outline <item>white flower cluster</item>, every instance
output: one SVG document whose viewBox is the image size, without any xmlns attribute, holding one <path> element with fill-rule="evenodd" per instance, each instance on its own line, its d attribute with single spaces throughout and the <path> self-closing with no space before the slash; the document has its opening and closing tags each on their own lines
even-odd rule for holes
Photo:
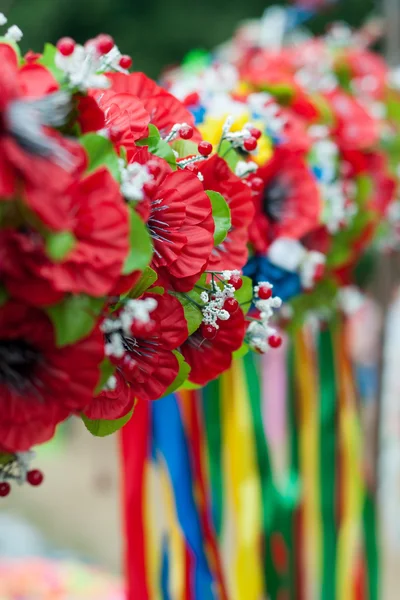
<svg viewBox="0 0 400 600">
<path fill-rule="evenodd" d="M 166 142 L 170 142 L 174 140 L 178 137 L 179 137 L 179 132 L 182 128 L 189 127 L 190 127 L 186 122 L 184 123 L 178 123 L 174 124 L 169 133 L 164 139 Z"/>
<path fill-rule="evenodd" d="M 243 178 L 250 174 L 250 173 L 254 173 L 258 170 L 258 166 L 255 162 L 251 161 L 247 162 L 239 160 L 235 168 L 235 173 L 238 177 Z"/>
<path fill-rule="evenodd" d="M 247 329 L 246 340 L 250 347 L 257 352 L 264 353 L 270 348 L 269 339 L 273 336 L 277 336 L 277 330 L 269 325 L 270 321 L 274 314 L 274 309 L 278 309 L 282 306 L 282 302 L 281 298 L 277 296 L 266 299 L 259 298 L 258 293 L 261 288 L 267 288 L 272 289 L 273 285 L 268 282 L 260 282 L 254 288 L 254 304 L 259 312 L 259 319 L 251 321 Z"/>
<path fill-rule="evenodd" d="M 23 33 L 20 28 L 16 25 L 12 25 L 12 26 L 8 28 L 7 32 L 5 33 L 4 38 L 7 40 L 12 41 L 17 43 L 20 42 L 23 36 Z M 7 19 L 3 13 L 0 13 L 0 26 L 4 26 L 7 22 Z"/>
<path fill-rule="evenodd" d="M 143 189 L 145 184 L 153 180 L 153 177 L 146 166 L 136 162 L 128 164 L 123 159 L 119 159 L 119 165 L 121 177 L 121 187 L 120 185 L 121 192 L 125 199 L 131 201 L 139 201 L 143 200 L 145 195 Z"/>
<path fill-rule="evenodd" d="M 216 284 L 213 290 L 210 294 L 204 290 L 200 296 L 205 305 L 202 309 L 203 317 L 203 323 L 206 325 L 210 325 L 216 329 L 219 329 L 218 319 L 224 321 L 229 320 L 230 316 L 229 312 L 223 308 L 225 301 L 229 298 L 234 298 L 235 288 L 229 284 L 225 284 L 221 290 Z"/>
<path fill-rule="evenodd" d="M 280 106 L 271 95 L 265 92 L 256 93 L 250 94 L 247 100 L 248 105 L 255 119 L 262 119 L 266 126 L 266 128 L 269 134 L 276 137 L 282 134 L 283 129 L 286 123 L 286 119 L 282 115 Z"/>
<path fill-rule="evenodd" d="M 14 481 L 21 485 L 25 483 L 27 479 L 27 474 L 30 469 L 31 462 L 36 454 L 32 451 L 25 452 L 18 452 L 13 455 L 13 460 L 0 466 L 0 483 L 8 481 Z"/>
<path fill-rule="evenodd" d="M 225 121 L 224 125 L 223 125 L 221 141 L 226 140 L 230 142 L 234 148 L 240 148 L 244 149 L 244 142 L 252 136 L 250 130 L 253 126 L 251 123 L 247 123 L 240 131 L 232 132 L 231 130 L 234 120 L 232 116 L 228 116 Z"/>
<path fill-rule="evenodd" d="M 124 335 L 129 338 L 130 343 L 136 343 L 132 336 L 131 329 L 135 320 L 143 324 L 151 323 L 151 314 L 157 307 L 157 301 L 153 298 L 146 298 L 144 299 L 129 299 L 125 304 L 117 318 L 108 318 L 104 320 L 101 326 L 101 330 L 107 337 L 107 341 L 105 345 L 105 352 L 106 356 L 111 356 L 117 358 L 122 358 L 125 353 L 124 340 Z"/>
<path fill-rule="evenodd" d="M 299 273 L 302 286 L 305 290 L 309 290 L 313 288 L 317 280 L 320 279 L 324 271 L 326 258 L 324 254 L 316 251 L 307 251 L 304 256 L 300 264 Z"/>
<path fill-rule="evenodd" d="M 65 56 L 58 52 L 56 53 L 55 62 L 56 66 L 64 72 L 71 87 L 79 89 L 81 91 L 86 91 L 91 88 L 100 89 L 106 89 L 110 87 L 111 83 L 104 73 L 110 71 L 118 71 L 124 73 L 129 72 L 119 66 L 121 54 L 116 45 L 106 54 L 102 55 L 98 52 L 95 41 L 90 41 L 83 46 L 76 43 L 74 50 L 71 55 Z"/>
</svg>

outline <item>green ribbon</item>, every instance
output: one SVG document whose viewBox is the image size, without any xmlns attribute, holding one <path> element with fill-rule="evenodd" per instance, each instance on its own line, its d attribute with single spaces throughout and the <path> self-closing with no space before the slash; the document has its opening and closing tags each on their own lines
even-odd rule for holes
<svg viewBox="0 0 400 600">
<path fill-rule="evenodd" d="M 215 530 L 219 539 L 222 533 L 223 521 L 224 499 L 224 477 L 222 455 L 222 430 L 221 409 L 220 378 L 209 383 L 202 391 L 203 412 L 204 418 L 207 455 L 209 469 L 212 515 Z"/>
<path fill-rule="evenodd" d="M 319 385 L 320 393 L 319 409 L 320 465 L 322 536 L 322 577 L 321 600 L 336 600 L 336 561 L 337 539 L 337 515 L 336 511 L 337 485 L 337 396 L 335 370 L 335 360 L 333 344 L 333 326 L 320 332 L 318 342 Z"/>
</svg>

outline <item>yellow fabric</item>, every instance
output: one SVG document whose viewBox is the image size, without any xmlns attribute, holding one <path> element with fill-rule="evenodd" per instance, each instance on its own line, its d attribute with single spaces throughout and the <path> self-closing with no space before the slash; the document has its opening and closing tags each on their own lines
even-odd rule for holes
<svg viewBox="0 0 400 600">
<path fill-rule="evenodd" d="M 306 598 L 316 598 L 321 582 L 321 562 L 322 542 L 321 537 L 322 525 L 320 508 L 321 504 L 320 491 L 320 448 L 318 414 L 319 416 L 319 400 L 313 342 L 305 328 L 295 334 L 296 378 L 298 385 L 298 415 L 300 458 L 300 468 L 302 476 L 302 487 L 304 530 L 303 547 L 298 551 L 304 553 L 303 557 L 304 573 L 303 578 Z"/>
<path fill-rule="evenodd" d="M 356 600 L 354 584 L 354 577 L 361 540 L 361 532 L 364 488 L 362 472 L 362 457 L 361 434 L 357 412 L 356 399 L 350 362 L 347 357 L 343 332 L 341 330 L 337 335 L 336 346 L 337 367 L 339 374 L 339 383 L 338 387 L 339 399 L 339 431 L 342 456 L 342 519 L 338 537 L 337 564 L 337 600 Z"/>
<path fill-rule="evenodd" d="M 232 600 L 260 600 L 263 595 L 263 580 L 260 549 L 261 513 L 261 496 L 259 479 L 256 464 L 256 454 L 255 450 L 249 399 L 242 362 L 237 360 L 228 372 L 222 376 L 223 428 L 224 446 L 226 455 L 228 474 L 232 499 L 232 505 L 235 521 L 236 542 L 231 563 L 232 568 L 228 576 L 235 579 L 229 586 L 232 591 Z"/>
</svg>

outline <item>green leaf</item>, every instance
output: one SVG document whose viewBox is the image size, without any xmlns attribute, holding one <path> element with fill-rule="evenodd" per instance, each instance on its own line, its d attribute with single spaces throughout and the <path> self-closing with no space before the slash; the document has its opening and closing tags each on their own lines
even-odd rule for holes
<svg viewBox="0 0 400 600">
<path fill-rule="evenodd" d="M 118 419 L 114 420 L 108 420 L 98 419 L 94 420 L 90 419 L 83 414 L 82 413 L 81 417 L 86 427 L 91 434 L 97 437 L 105 437 L 110 435 L 118 431 L 125 425 L 126 425 L 131 418 L 134 412 L 134 408 L 126 415 Z"/>
<path fill-rule="evenodd" d="M 266 83 L 261 86 L 262 91 L 266 91 L 272 95 L 278 100 L 280 104 L 287 106 L 291 104 L 294 98 L 295 94 L 295 90 L 287 84 L 270 84 Z"/>
<path fill-rule="evenodd" d="M 116 368 L 109 360 L 110 359 L 105 358 L 100 365 L 99 370 L 100 368 L 100 377 L 94 393 L 96 395 L 100 393 L 103 389 L 108 380 L 113 374 Z"/>
<path fill-rule="evenodd" d="M 333 126 L 335 122 L 335 118 L 328 101 L 320 94 L 314 94 L 311 98 L 313 104 L 320 114 L 319 121 L 326 125 Z"/>
<path fill-rule="evenodd" d="M 104 305 L 104 298 L 95 298 L 85 295 L 69 295 L 61 302 L 56 305 L 47 308 L 47 312 L 52 322 L 55 329 L 56 339 L 56 343 L 58 347 L 72 344 L 85 337 L 92 331 L 99 315 Z"/>
<path fill-rule="evenodd" d="M 150 124 L 149 127 L 149 136 L 136 142 L 137 146 L 148 146 L 149 152 L 155 155 L 164 159 L 170 165 L 173 170 L 177 170 L 176 159 L 174 153 L 172 149 L 167 142 L 162 139 L 161 138 L 158 130 L 155 126 Z"/>
<path fill-rule="evenodd" d="M 154 286 L 156 287 L 152 287 L 149 291 L 153 294 L 163 295 L 165 292 L 165 288 L 160 286 Z"/>
<path fill-rule="evenodd" d="M 191 140 L 187 140 L 179 139 L 174 141 L 171 145 L 173 149 L 177 152 L 180 158 L 185 158 L 185 157 L 198 154 L 198 144 Z"/>
<path fill-rule="evenodd" d="M 186 362 L 183 356 L 178 351 L 174 350 L 173 353 L 178 360 L 179 364 L 179 371 L 176 378 L 173 383 L 169 386 L 164 395 L 165 396 L 169 395 L 182 386 L 187 379 L 191 369 L 189 365 Z"/>
<path fill-rule="evenodd" d="M 46 236 L 46 252 L 49 257 L 55 262 L 60 262 L 64 260 L 64 259 L 76 245 L 76 238 L 71 232 L 67 231 L 52 233 Z"/>
<path fill-rule="evenodd" d="M 180 389 L 187 390 L 191 390 L 200 389 L 204 386 L 191 382 L 190 380 L 186 380 L 181 386 Z"/>
<path fill-rule="evenodd" d="M 152 257 L 153 249 L 151 239 L 146 226 L 139 216 L 132 207 L 129 207 L 130 223 L 130 234 L 129 238 L 130 246 L 130 251 L 125 261 L 122 273 L 124 275 L 129 274 L 136 270 L 143 271 L 149 264 Z"/>
<path fill-rule="evenodd" d="M 241 347 L 236 351 L 233 354 L 233 359 L 238 359 L 244 357 L 250 350 L 250 349 L 248 345 L 249 344 L 243 343 Z"/>
<path fill-rule="evenodd" d="M 0 307 L 4 305 L 7 301 L 9 297 L 8 293 L 5 287 L 1 285 L 0 286 Z"/>
<path fill-rule="evenodd" d="M 19 61 L 21 61 L 21 54 L 20 49 L 17 43 L 12 40 L 9 39 L 4 36 L 0 36 L 0 43 L 2 44 L 6 44 L 12 47 L 12 48 L 15 52 L 17 55 Z"/>
<path fill-rule="evenodd" d="M 61 69 L 56 66 L 55 59 L 57 51 L 56 47 L 50 43 L 46 43 L 44 49 L 43 53 L 41 57 L 37 62 L 42 65 L 48 69 L 53 75 L 58 82 L 63 82 L 65 79 L 65 74 Z"/>
<path fill-rule="evenodd" d="M 171 292 L 171 295 L 175 296 L 181 303 L 184 310 L 185 318 L 187 322 L 188 329 L 189 335 L 195 332 L 200 326 L 203 319 L 203 315 L 201 310 L 191 302 L 189 294 L 184 294 L 176 292 Z"/>
<path fill-rule="evenodd" d="M 252 302 L 253 296 L 253 284 L 251 278 L 246 276 L 242 276 L 243 283 L 240 289 L 237 290 L 234 295 L 237 301 L 238 301 L 243 312 L 246 314 L 250 308 Z"/>
<path fill-rule="evenodd" d="M 214 245 L 217 246 L 223 242 L 227 235 L 231 227 L 231 215 L 229 207 L 223 196 L 219 193 L 214 191 L 208 190 L 206 193 L 210 199 L 212 207 L 212 212 L 215 226 L 214 235 Z"/>
<path fill-rule="evenodd" d="M 88 155 L 89 161 L 88 172 L 92 172 L 101 167 L 107 167 L 110 172 L 116 181 L 120 182 L 120 173 L 118 157 L 114 149 L 112 142 L 103 136 L 93 133 L 89 133 L 82 136 L 80 140 Z"/>
<path fill-rule="evenodd" d="M 137 298 L 141 296 L 157 279 L 157 274 L 152 268 L 147 266 L 144 270 L 139 281 L 133 289 L 129 294 L 129 297 L 133 298 Z"/>
<path fill-rule="evenodd" d="M 221 158 L 223 158 L 233 172 L 235 173 L 236 167 L 241 158 L 239 154 L 228 140 L 224 140 L 221 145 L 219 149 L 218 154 Z"/>
</svg>

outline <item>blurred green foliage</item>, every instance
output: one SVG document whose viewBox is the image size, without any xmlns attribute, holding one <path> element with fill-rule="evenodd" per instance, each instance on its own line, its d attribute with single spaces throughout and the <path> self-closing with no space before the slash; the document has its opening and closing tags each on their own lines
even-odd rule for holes
<svg viewBox="0 0 400 600">
<path fill-rule="evenodd" d="M 121 50 L 132 55 L 136 70 L 143 70 L 155 78 L 164 66 L 180 62 L 187 51 L 193 48 L 211 49 L 231 36 L 238 22 L 250 18 L 259 17 L 267 6 L 276 3 L 263 0 L 1 0 L 0 9 L 8 16 L 10 24 L 17 24 L 24 31 L 23 49 L 41 50 L 44 41 L 54 42 L 66 34 L 81 42 L 101 32 L 112 34 Z M 312 25 L 315 32 L 321 32 L 330 20 L 343 19 L 354 25 L 359 25 L 372 11 L 375 0 L 339 0 L 336 6 L 313 20 Z"/>
</svg>

